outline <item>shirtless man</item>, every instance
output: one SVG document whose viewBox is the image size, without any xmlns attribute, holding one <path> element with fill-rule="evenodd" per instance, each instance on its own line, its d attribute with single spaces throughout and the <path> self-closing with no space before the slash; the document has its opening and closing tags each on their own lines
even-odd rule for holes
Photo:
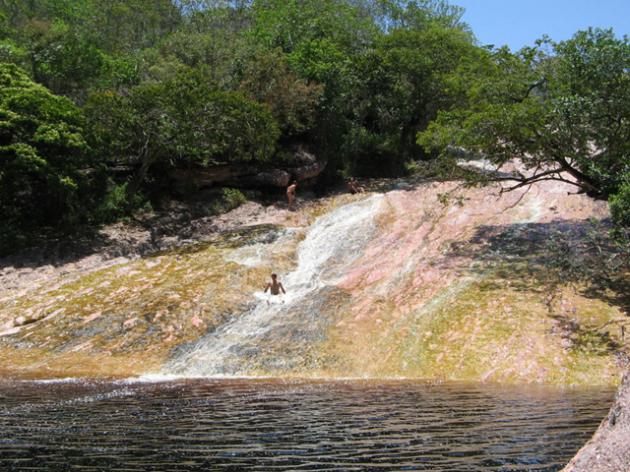
<svg viewBox="0 0 630 472">
<path fill-rule="evenodd" d="M 277 280 L 277 276 L 274 272 L 271 276 L 272 281 L 267 284 L 264 293 L 267 293 L 268 290 L 270 290 L 271 295 L 279 295 L 281 290 L 283 294 L 286 294 L 286 292 L 282 284 L 282 283 Z M 267 300 L 267 304 L 270 304 L 269 300 Z"/>
<path fill-rule="evenodd" d="M 290 210 L 294 210 L 294 205 L 297 186 L 297 181 L 293 181 L 288 187 L 287 189 L 288 209 Z"/>
<path fill-rule="evenodd" d="M 364 193 L 364 188 L 359 185 L 357 181 L 353 176 L 347 183 L 348 191 L 352 194 L 360 193 Z"/>
</svg>

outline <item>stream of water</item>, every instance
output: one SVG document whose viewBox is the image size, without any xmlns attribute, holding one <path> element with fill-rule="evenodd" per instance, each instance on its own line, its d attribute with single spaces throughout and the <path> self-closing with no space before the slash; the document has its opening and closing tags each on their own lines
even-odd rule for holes
<svg viewBox="0 0 630 472">
<path fill-rule="evenodd" d="M 298 471 L 377 471 L 418 470 L 429 471 L 559 471 L 592 434 L 610 406 L 612 390 L 575 390 L 563 391 L 540 388 L 515 388 L 460 384 L 435 385 L 406 381 L 376 382 L 352 381 L 320 382 L 255 380 L 185 380 L 157 383 L 67 381 L 63 382 L 0 381 L 0 471 L 208 471 L 221 470 Z"/>
<path fill-rule="evenodd" d="M 256 361 L 265 355 L 260 346 L 265 338 L 277 348 L 283 348 L 287 337 L 291 346 L 287 346 L 282 355 L 271 356 L 276 368 L 281 367 L 279 363 L 290 364 L 292 360 L 291 349 L 298 350 L 309 343 L 323 327 L 317 310 L 303 310 L 309 303 L 309 299 L 316 299 L 319 291 L 334 284 L 340 272 L 357 258 L 375 231 L 375 218 L 378 214 L 383 199 L 383 195 L 376 195 L 359 202 L 343 206 L 319 218 L 309 230 L 304 240 L 299 245 L 297 267 L 282 280 L 287 293 L 270 304 L 264 296 L 251 311 L 207 336 L 185 353 L 177 357 L 164 368 L 162 373 L 167 375 L 174 374 L 187 377 L 204 377 L 220 375 L 248 375 Z M 289 336 L 284 336 L 288 324 L 292 327 Z"/>
</svg>

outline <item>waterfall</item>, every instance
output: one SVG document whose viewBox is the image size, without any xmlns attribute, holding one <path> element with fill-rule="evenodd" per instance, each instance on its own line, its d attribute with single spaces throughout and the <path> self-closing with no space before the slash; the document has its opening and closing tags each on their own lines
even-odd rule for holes
<svg viewBox="0 0 630 472">
<path fill-rule="evenodd" d="M 282 328 L 290 323 L 300 331 L 308 332 L 318 313 L 306 313 L 302 308 L 309 297 L 316 297 L 318 292 L 327 287 L 334 286 L 343 269 L 347 267 L 361 255 L 363 249 L 374 236 L 376 225 L 375 219 L 382 207 L 383 195 L 374 195 L 366 199 L 343 206 L 319 218 L 309 229 L 304 240 L 298 246 L 298 264 L 294 271 L 280 278 L 287 292 L 283 297 L 283 303 L 269 303 L 264 298 L 251 310 L 206 336 L 188 351 L 178 356 L 166 366 L 162 374 L 190 377 L 202 377 L 228 375 L 246 375 L 252 371 L 256 360 L 261 357 L 260 346 L 262 340 L 286 331 Z M 274 339 L 273 344 L 282 344 L 282 339 Z M 282 364 L 283 360 L 275 358 L 275 364 Z M 294 334 L 291 341 L 295 342 Z"/>
</svg>

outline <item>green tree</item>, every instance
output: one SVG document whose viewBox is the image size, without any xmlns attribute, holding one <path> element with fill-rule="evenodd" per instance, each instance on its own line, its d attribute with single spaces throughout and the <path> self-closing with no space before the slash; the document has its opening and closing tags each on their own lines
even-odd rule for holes
<svg viewBox="0 0 630 472">
<path fill-rule="evenodd" d="M 286 59 L 277 51 L 268 52 L 264 50 L 257 50 L 247 59 L 242 71 L 242 77 L 238 89 L 253 100 L 267 105 L 280 127 L 284 138 L 289 138 L 302 135 L 311 129 L 314 125 L 317 112 L 317 106 L 323 91 L 323 87 L 315 82 L 308 82 L 300 78 L 290 70 Z"/>
<path fill-rule="evenodd" d="M 462 99 L 458 108 L 451 111 L 441 111 L 438 118 L 418 139 L 426 148 L 439 150 L 444 157 L 459 153 L 462 147 L 475 157 L 482 156 L 499 166 L 518 156 L 530 172 L 511 176 L 518 188 L 540 180 L 558 180 L 567 182 L 597 198 L 605 198 L 616 193 L 630 168 L 630 44 L 627 38 L 617 38 L 611 30 L 590 29 L 576 34 L 572 39 L 557 43 L 547 40 L 540 41 L 536 48 L 526 48 L 514 55 L 505 49 L 488 52 L 485 58 L 458 70 L 459 76 L 452 81 L 453 87 L 460 89 Z"/>
<path fill-rule="evenodd" d="M 161 83 L 142 85 L 135 88 L 127 95 L 106 92 L 93 95 L 86 106 L 90 139 L 94 147 L 113 160 L 129 162 L 137 167 L 135 175 L 127 188 L 129 202 L 143 183 L 153 165 L 157 162 L 168 165 L 194 165 L 203 167 L 223 163 L 265 162 L 273 156 L 279 133 L 279 129 L 268 108 L 235 92 L 223 92 L 207 81 L 201 72 L 189 71 L 178 74 L 175 79 Z"/>
<path fill-rule="evenodd" d="M 239 80 L 238 68 L 242 66 L 246 52 L 246 48 L 244 39 L 228 31 L 220 30 L 199 32 L 188 26 L 168 36 L 152 51 L 153 57 L 149 60 L 153 67 L 172 69 L 178 69 L 180 64 L 190 68 L 202 68 L 207 75 L 207 79 L 215 83 L 222 89 L 233 89 L 237 87 Z M 156 76 L 154 68 L 152 75 Z"/>
<path fill-rule="evenodd" d="M 182 14 L 177 1 L 167 0 L 109 0 L 105 1 L 97 0 L 88 0 L 85 8 L 88 12 L 88 19 L 85 23 L 86 30 L 91 31 L 96 42 L 105 52 L 124 52 L 129 53 L 145 48 L 154 46 L 162 38 L 176 31 L 182 23 Z"/>
<path fill-rule="evenodd" d="M 0 62 L 5 63 L 11 63 L 19 66 L 23 68 L 28 66 L 28 50 L 20 46 L 10 39 L 0 39 Z"/>
<path fill-rule="evenodd" d="M 630 230 L 630 175 L 627 174 L 624 182 L 619 187 L 618 192 L 610 196 L 610 205 L 613 221 L 620 227 L 624 227 Z"/>
<path fill-rule="evenodd" d="M 469 30 L 468 25 L 462 21 L 464 8 L 451 4 L 444 0 L 364 0 L 358 2 L 374 19 L 377 24 L 385 31 L 397 29 L 416 30 L 422 30 L 432 25 L 438 25 L 452 29 Z"/>
<path fill-rule="evenodd" d="M 353 130 L 356 125 L 355 101 L 363 80 L 358 74 L 355 62 L 366 50 L 372 48 L 381 31 L 361 2 L 328 1 L 324 2 L 309 2 L 305 8 L 296 12 L 288 11 L 289 4 L 282 13 L 287 16 L 288 26 L 283 23 L 271 31 L 277 33 L 275 43 L 286 51 L 290 68 L 307 81 L 321 84 L 323 88 L 317 111 L 316 120 L 310 138 L 317 153 L 328 162 L 327 175 L 334 178 L 338 169 L 349 169 L 358 155 L 353 138 Z"/>
<path fill-rule="evenodd" d="M 83 135 L 81 112 L 67 99 L 52 94 L 46 88 L 33 82 L 24 71 L 14 65 L 0 64 L 0 217 L 3 222 L 0 238 L 4 249 L 17 245 L 30 234 L 44 226 L 58 227 L 73 225 L 80 219 L 82 210 L 81 195 L 85 182 L 79 170 L 85 165 L 86 144 Z"/>
<path fill-rule="evenodd" d="M 286 53 L 290 53 L 296 50 L 304 43 L 326 39 L 346 54 L 355 51 L 365 45 L 376 32 L 377 28 L 371 18 L 367 15 L 353 2 L 341 0 L 255 0 L 252 6 L 252 27 L 250 33 L 257 43 L 269 49 L 279 48 Z"/>
<path fill-rule="evenodd" d="M 0 0 L 0 12 L 5 14 L 10 26 L 20 34 L 29 34 L 28 30 L 36 24 L 51 24 L 58 22 L 69 25 L 72 32 L 78 36 L 87 38 L 105 52 L 128 52 L 154 45 L 161 37 L 175 30 L 182 22 L 182 13 L 176 2 L 169 0 L 80 0 L 38 0 L 34 1 L 16 0 Z"/>
<path fill-rule="evenodd" d="M 61 94 L 76 98 L 83 98 L 89 86 L 106 73 L 106 56 L 90 39 L 78 33 L 67 24 L 56 20 L 53 24 L 43 23 L 38 23 L 38 29 L 31 29 L 30 50 L 31 63 L 34 79 L 57 94 Z"/>
<path fill-rule="evenodd" d="M 404 171 L 404 163 L 427 157 L 416 141 L 417 133 L 425 129 L 430 121 L 437 116 L 438 111 L 451 107 L 455 99 L 449 85 L 450 78 L 463 62 L 472 60 L 479 48 L 473 45 L 469 33 L 428 22 L 423 29 L 395 29 L 377 39 L 373 47 L 354 58 L 352 67 L 355 84 L 352 90 L 351 104 L 353 116 L 351 128 L 345 139 L 346 165 L 351 171 L 371 175 L 399 174 Z"/>
</svg>

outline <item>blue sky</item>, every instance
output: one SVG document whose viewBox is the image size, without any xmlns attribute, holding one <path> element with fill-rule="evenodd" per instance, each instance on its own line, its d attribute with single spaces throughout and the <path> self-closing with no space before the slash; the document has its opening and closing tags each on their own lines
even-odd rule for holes
<svg viewBox="0 0 630 472">
<path fill-rule="evenodd" d="M 451 4 L 460 5 L 466 9 L 464 19 L 472 28 L 481 44 L 492 44 L 499 46 L 506 44 L 513 49 L 519 49 L 524 46 L 532 44 L 545 33 L 555 40 L 569 39 L 577 30 L 591 26 L 613 28 L 618 36 L 630 35 L 630 0 L 451 0 Z"/>
</svg>

